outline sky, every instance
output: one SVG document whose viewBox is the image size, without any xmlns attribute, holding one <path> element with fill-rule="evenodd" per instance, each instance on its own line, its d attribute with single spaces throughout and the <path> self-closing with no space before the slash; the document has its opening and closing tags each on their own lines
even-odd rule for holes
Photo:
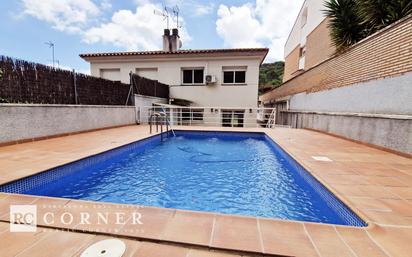
<svg viewBox="0 0 412 257">
<path fill-rule="evenodd" d="M 45 42 L 53 42 L 55 46 L 55 57 L 60 68 L 75 69 L 80 72 L 89 73 L 89 64 L 79 57 L 79 53 L 101 52 L 157 50 L 162 48 L 162 34 L 168 23 L 161 16 L 154 13 L 161 13 L 165 5 L 170 8 L 177 5 L 179 9 L 180 36 L 183 42 L 183 49 L 199 49 L 253 47 L 267 47 L 271 50 L 265 62 L 270 62 L 283 59 L 283 48 L 303 1 L 304 0 L 211 0 L 207 1 L 193 0 L 165 0 L 161 1 L 151 0 L 16 0 L 12 1 L 0 0 L 0 7 L 2 18 L 0 24 L 0 55 L 8 56 L 50 65 L 52 61 L 51 49 Z M 176 17 L 170 12 L 170 27 L 176 27 Z"/>
</svg>

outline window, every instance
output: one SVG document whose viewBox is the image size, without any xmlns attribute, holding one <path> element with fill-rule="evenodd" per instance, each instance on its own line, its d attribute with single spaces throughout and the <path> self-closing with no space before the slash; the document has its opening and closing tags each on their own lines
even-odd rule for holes
<svg viewBox="0 0 412 257">
<path fill-rule="evenodd" d="M 182 120 L 185 121 L 203 121 L 203 115 L 204 110 L 202 109 L 182 109 Z"/>
<path fill-rule="evenodd" d="M 242 84 L 246 83 L 246 71 L 244 70 L 240 70 L 236 71 L 234 70 L 228 71 L 230 70 L 226 70 L 224 71 L 223 72 L 223 83 L 226 84 Z"/>
<path fill-rule="evenodd" d="M 306 46 L 302 46 L 304 47 L 300 47 L 299 56 L 300 57 L 304 57 L 306 53 Z"/>
<path fill-rule="evenodd" d="M 185 84 L 204 84 L 204 69 L 202 68 L 197 68 L 193 69 L 183 69 L 182 72 L 182 83 Z"/>
<path fill-rule="evenodd" d="M 234 111 L 229 110 L 225 110 L 223 111 L 222 112 L 222 126 L 225 127 L 244 127 L 244 110 L 232 110 Z"/>
</svg>

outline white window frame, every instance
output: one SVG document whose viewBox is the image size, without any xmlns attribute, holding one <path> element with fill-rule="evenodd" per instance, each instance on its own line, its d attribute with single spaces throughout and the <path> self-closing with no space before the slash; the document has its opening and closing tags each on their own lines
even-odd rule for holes
<svg viewBox="0 0 412 257">
<path fill-rule="evenodd" d="M 181 69 L 181 81 L 182 85 L 205 85 L 205 68 L 203 67 L 186 67 Z M 194 70 L 203 70 L 203 82 L 201 83 L 194 83 Z M 191 70 L 192 72 L 192 83 L 184 83 L 184 71 L 188 71 L 186 70 Z"/>
<path fill-rule="evenodd" d="M 227 67 L 223 67 L 222 72 L 222 85 L 246 85 L 247 77 L 247 67 L 235 67 L 231 68 Z M 239 83 L 238 81 L 236 84 L 236 73 L 237 71 L 241 71 L 245 72 L 245 81 Z M 233 82 L 231 83 L 225 83 L 224 80 L 224 73 L 227 72 L 233 72 Z"/>
</svg>

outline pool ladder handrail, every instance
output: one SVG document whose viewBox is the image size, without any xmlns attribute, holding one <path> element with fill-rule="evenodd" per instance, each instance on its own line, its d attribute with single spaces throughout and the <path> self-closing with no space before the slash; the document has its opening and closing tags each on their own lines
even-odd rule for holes
<svg viewBox="0 0 412 257">
<path fill-rule="evenodd" d="M 166 134 L 168 138 L 169 134 L 169 125 L 172 132 L 175 137 L 175 134 L 173 130 L 173 128 L 172 130 L 169 121 L 168 123 L 167 114 L 164 112 L 154 112 L 150 115 L 149 119 L 149 123 L 150 133 L 151 135 L 153 130 L 152 127 L 154 121 L 156 125 L 156 133 L 160 132 L 159 131 L 159 123 L 160 125 L 160 129 L 161 141 L 163 141 L 163 126 L 165 123 L 166 127 Z"/>
<path fill-rule="evenodd" d="M 174 137 L 176 137 L 175 133 L 173 129 L 169 119 L 168 120 L 168 116 L 163 106 L 162 108 L 161 106 L 162 112 L 159 113 L 163 114 L 166 122 L 166 123 L 167 130 L 169 126 L 170 128 L 170 129 Z"/>
</svg>

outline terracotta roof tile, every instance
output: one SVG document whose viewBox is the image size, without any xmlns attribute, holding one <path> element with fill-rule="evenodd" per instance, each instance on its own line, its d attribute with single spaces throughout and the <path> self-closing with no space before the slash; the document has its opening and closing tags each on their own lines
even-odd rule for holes
<svg viewBox="0 0 412 257">
<path fill-rule="evenodd" d="M 227 53 L 256 53 L 260 52 L 266 55 L 270 49 L 266 48 L 234 48 L 232 49 L 209 49 L 189 50 L 179 50 L 175 52 L 166 52 L 161 50 L 157 51 L 144 51 L 126 52 L 92 53 L 88 53 L 80 54 L 80 57 L 84 58 L 91 57 L 95 57 L 118 56 L 136 56 L 159 55 L 179 55 L 200 54 L 204 54 Z"/>
</svg>

